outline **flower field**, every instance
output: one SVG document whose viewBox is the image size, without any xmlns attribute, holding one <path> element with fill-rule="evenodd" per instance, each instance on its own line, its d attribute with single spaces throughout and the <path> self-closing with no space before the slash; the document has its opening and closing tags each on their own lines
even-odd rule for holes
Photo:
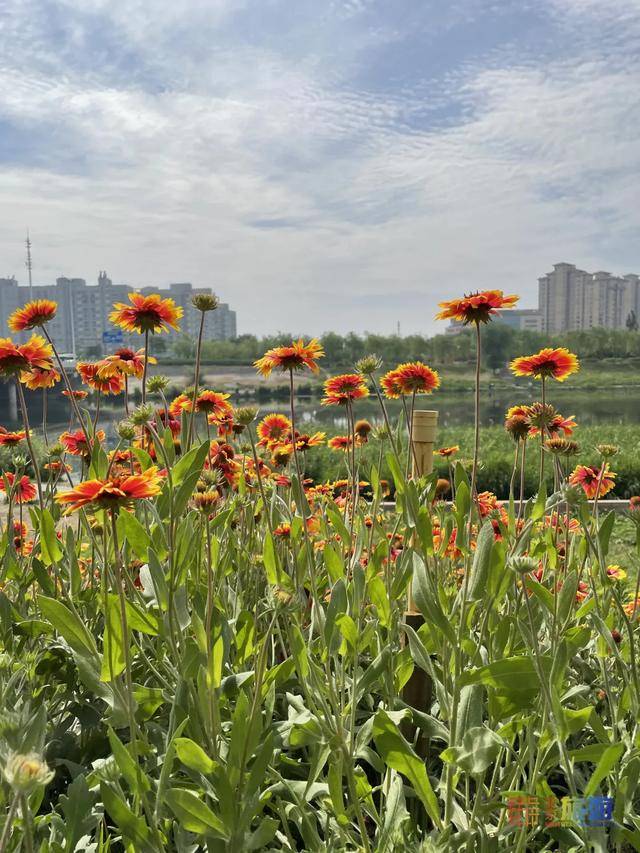
<svg viewBox="0 0 640 853">
<path fill-rule="evenodd" d="M 46 327 L 58 306 L 45 300 L 29 303 L 10 317 L 11 338 L 0 338 L 0 376 L 16 386 L 23 422 L 21 429 L 0 428 L 2 513 L 0 601 L 0 851 L 149 851 L 445 851 L 640 850 L 639 772 L 640 500 L 632 462 L 636 447 L 626 432 L 581 431 L 579 413 L 558 412 L 553 402 L 556 382 L 570 382 L 580 368 L 577 354 L 556 346 L 513 359 L 511 370 L 536 382 L 537 394 L 506 412 L 504 428 L 480 429 L 482 340 L 494 311 L 515 306 L 517 297 L 490 290 L 442 304 L 439 318 L 458 318 L 476 334 L 475 427 L 435 434 L 422 400 L 433 410 L 448 379 L 418 360 L 387 369 L 374 354 L 363 357 L 346 373 L 325 377 L 323 404 L 344 412 L 344 434 L 328 437 L 318 429 L 303 432 L 296 415 L 296 383 L 320 372 L 324 352 L 318 340 L 286 342 L 270 349 L 254 363 L 259 375 L 279 374 L 289 383 L 289 406 L 263 417 L 254 407 L 233 408 L 227 395 L 200 383 L 203 320 L 217 300 L 202 293 L 193 298 L 202 318 L 191 387 L 172 397 L 149 352 L 150 337 L 180 326 L 181 312 L 169 298 L 135 295 L 113 307 L 112 323 L 140 337 L 140 344 L 66 371 Z M 46 425 L 46 393 L 60 382 L 69 404 L 68 428 L 54 436 Z M 123 407 L 114 442 L 108 442 L 100 412 L 107 397 Z M 30 424 L 23 385 L 43 394 L 43 425 Z M 367 421 L 357 413 L 363 398 L 376 399 L 380 416 Z M 628 501 L 624 514 L 606 511 L 603 499 L 620 495 Z M 130 384 L 141 382 L 142 404 L 133 406 Z M 400 418 L 389 416 L 388 400 L 401 401 Z M 486 475 L 500 467 L 495 485 Z"/>
</svg>

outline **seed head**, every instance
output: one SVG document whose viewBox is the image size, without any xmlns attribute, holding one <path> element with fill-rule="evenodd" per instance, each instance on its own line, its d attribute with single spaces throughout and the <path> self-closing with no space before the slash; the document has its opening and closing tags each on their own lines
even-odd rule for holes
<svg viewBox="0 0 640 853">
<path fill-rule="evenodd" d="M 600 444 L 596 446 L 597 451 L 598 451 L 604 459 L 612 458 L 614 456 L 619 452 L 619 446 L 610 444 Z"/>
<path fill-rule="evenodd" d="M 238 425 L 247 426 L 255 420 L 258 413 L 258 407 L 254 406 L 245 406 L 235 410 L 234 416 L 234 420 Z"/>
<path fill-rule="evenodd" d="M 131 416 L 131 422 L 137 426 L 143 426 L 148 424 L 153 419 L 154 415 L 153 407 L 147 404 L 136 407 Z"/>
<path fill-rule="evenodd" d="M 117 426 L 117 434 L 122 440 L 131 441 L 135 438 L 136 434 L 135 424 L 128 420 L 121 420 Z"/>
<path fill-rule="evenodd" d="M 58 458 L 63 455 L 64 451 L 64 447 L 59 442 L 50 446 L 48 450 L 48 454 L 49 458 L 54 459 Z"/>
<path fill-rule="evenodd" d="M 376 354 L 371 354 L 361 358 L 356 362 L 355 367 L 357 372 L 364 375 L 370 376 L 379 370 L 382 365 L 382 361 Z"/>
<path fill-rule="evenodd" d="M 169 383 L 168 377 L 161 375 L 154 375 L 147 380 L 147 390 L 151 393 L 158 393 L 164 391 L 167 387 Z"/>
</svg>

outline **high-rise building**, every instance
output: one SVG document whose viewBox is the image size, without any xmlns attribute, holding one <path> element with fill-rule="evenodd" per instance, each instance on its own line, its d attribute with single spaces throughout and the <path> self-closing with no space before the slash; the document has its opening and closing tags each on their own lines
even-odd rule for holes
<svg viewBox="0 0 640 853">
<path fill-rule="evenodd" d="M 54 285 L 34 285 L 32 299 L 50 299 L 59 303 L 56 317 L 49 323 L 49 330 L 60 352 L 81 354 L 102 345 L 104 332 L 115 331 L 108 318 L 114 302 L 127 301 L 127 295 L 134 289 L 127 285 L 114 285 L 104 270 L 99 272 L 97 285 L 88 285 L 84 279 L 59 277 Z M 193 288 L 190 283 L 175 283 L 160 292 L 172 298 L 185 312 L 180 324 L 182 334 L 194 337 L 198 335 L 200 314 L 191 304 L 193 294 L 202 292 L 211 293 L 211 288 Z M 205 319 L 204 340 L 224 340 L 236 337 L 236 313 L 225 303 L 221 303 L 215 311 L 208 312 Z M 0 278 L 0 323 L 5 327 L 9 315 L 29 299 L 28 286 L 19 286 L 15 277 Z M 140 346 L 140 336 L 124 334 L 124 344 L 131 346 Z M 160 291 L 156 288 L 142 288 L 144 294 Z"/>
<path fill-rule="evenodd" d="M 569 263 L 554 264 L 553 271 L 539 278 L 539 309 L 542 331 L 553 332 L 588 329 L 598 327 L 624 330 L 628 318 L 632 311 L 640 318 L 640 278 L 634 274 L 616 276 L 604 271 L 589 273 Z"/>
</svg>

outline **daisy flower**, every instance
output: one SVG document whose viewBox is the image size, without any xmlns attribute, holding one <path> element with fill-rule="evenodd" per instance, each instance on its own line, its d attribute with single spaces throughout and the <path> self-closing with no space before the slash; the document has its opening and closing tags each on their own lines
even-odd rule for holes
<svg viewBox="0 0 640 853">
<path fill-rule="evenodd" d="M 302 338 L 288 346 L 280 346 L 268 350 L 263 357 L 255 361 L 254 365 L 261 375 L 268 377 L 274 369 L 284 372 L 302 370 L 306 367 L 316 373 L 320 370 L 316 360 L 324 356 L 324 352 L 320 343 L 314 338 L 306 345 Z"/>
<path fill-rule="evenodd" d="M 22 307 L 14 311 L 9 317 L 7 323 L 10 330 L 14 332 L 19 332 L 33 329 L 45 324 L 55 317 L 57 310 L 57 303 L 53 301 L 45 299 L 30 301 Z"/>
<path fill-rule="evenodd" d="M 103 509 L 116 509 L 133 501 L 152 497 L 160 493 L 162 479 L 157 467 L 151 467 L 139 474 L 111 477 L 107 479 L 95 479 L 86 481 L 71 489 L 60 493 L 56 497 L 56 502 L 67 505 L 66 514 L 70 513 L 90 504 Z"/>
<path fill-rule="evenodd" d="M 175 304 L 174 300 L 170 298 L 162 298 L 158 293 L 147 296 L 134 292 L 127 295 L 131 304 L 121 303 L 114 303 L 114 310 L 109 317 L 111 322 L 125 331 L 141 334 L 147 332 L 156 333 L 179 329 L 178 320 L 183 316 L 183 309 Z"/>
<path fill-rule="evenodd" d="M 467 325 L 472 322 L 479 323 L 487 323 L 498 310 L 513 308 L 520 298 L 514 294 L 505 296 L 502 290 L 489 290 L 470 294 L 460 298 L 438 303 L 442 310 L 436 315 L 436 319 L 452 319 Z"/>
<path fill-rule="evenodd" d="M 516 376 L 529 376 L 539 379 L 551 377 L 561 382 L 579 370 L 580 365 L 577 356 L 566 348 L 544 348 L 534 355 L 518 357 L 511 362 L 510 368 Z"/>
<path fill-rule="evenodd" d="M 324 396 L 321 402 L 322 405 L 341 405 L 354 400 L 364 398 L 368 396 L 369 392 L 361 374 L 353 373 L 355 374 L 344 374 L 329 378 L 324 383 Z"/>
</svg>

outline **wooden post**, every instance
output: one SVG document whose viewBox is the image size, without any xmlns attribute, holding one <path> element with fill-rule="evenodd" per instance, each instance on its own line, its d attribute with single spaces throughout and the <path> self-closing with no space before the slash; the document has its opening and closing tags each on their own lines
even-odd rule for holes
<svg viewBox="0 0 640 853">
<path fill-rule="evenodd" d="M 421 476 L 431 474 L 433 470 L 433 451 L 435 440 L 438 415 L 438 411 L 417 410 L 413 412 L 412 427 L 412 442 L 413 446 L 412 457 L 412 475 L 414 479 Z M 418 615 L 414 604 L 411 586 L 409 586 L 407 615 Z"/>
<path fill-rule="evenodd" d="M 416 478 L 433 472 L 433 454 L 438 416 L 438 411 L 414 411 L 412 423 L 412 436 L 413 452 L 412 477 Z M 428 712 L 432 699 L 432 683 L 429 674 L 416 667 L 403 689 L 403 701 L 420 711 Z M 414 604 L 411 583 L 409 588 L 405 623 L 417 632 L 424 623 L 424 618 Z M 421 735 L 415 745 L 418 755 L 426 759 L 429 747 L 427 737 Z M 416 725 L 403 725 L 404 735 L 411 741 L 415 739 Z"/>
</svg>

